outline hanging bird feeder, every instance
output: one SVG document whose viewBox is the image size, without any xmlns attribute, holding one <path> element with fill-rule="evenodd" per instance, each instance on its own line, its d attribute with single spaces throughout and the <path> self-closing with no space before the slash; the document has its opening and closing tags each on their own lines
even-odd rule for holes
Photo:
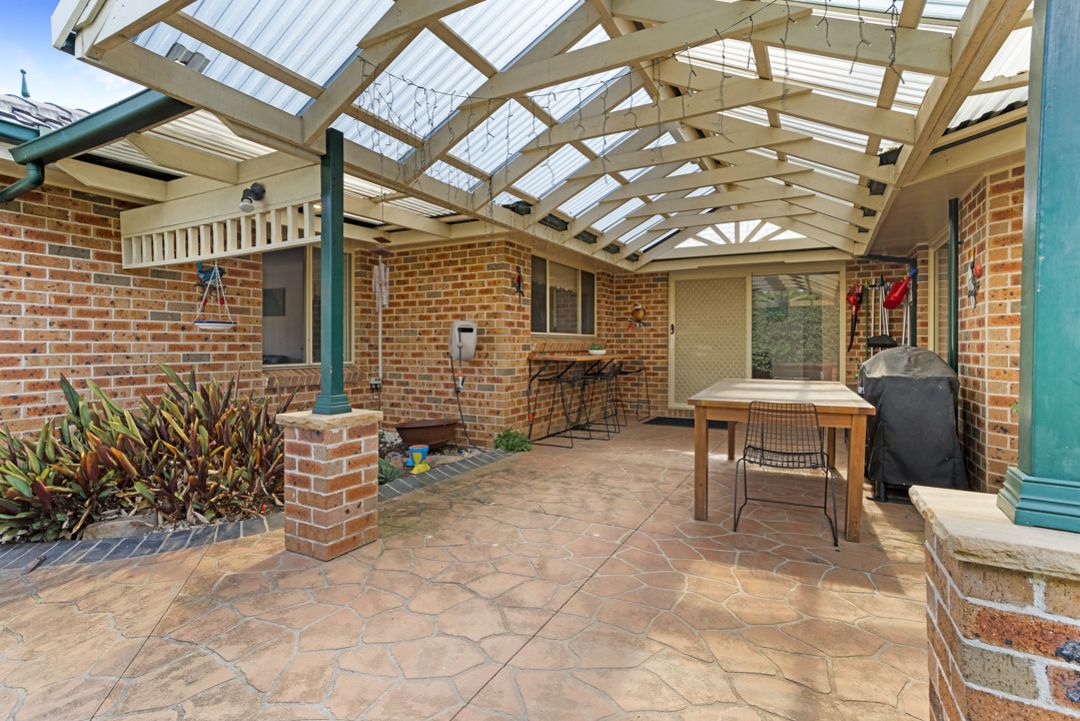
<svg viewBox="0 0 1080 721">
<path fill-rule="evenodd" d="M 201 262 L 197 264 L 198 283 L 203 292 L 193 324 L 197 330 L 208 332 L 222 332 L 235 330 L 237 322 L 232 318 L 222 278 L 223 274 L 216 262 L 212 268 L 206 269 Z"/>
</svg>

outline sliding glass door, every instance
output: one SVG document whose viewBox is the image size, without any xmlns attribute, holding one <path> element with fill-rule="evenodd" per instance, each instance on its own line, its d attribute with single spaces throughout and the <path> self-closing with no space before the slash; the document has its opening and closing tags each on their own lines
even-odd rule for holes
<svg viewBox="0 0 1080 721">
<path fill-rule="evenodd" d="M 802 273 L 804 274 L 756 275 L 752 278 L 751 311 L 752 342 L 751 347 L 752 375 L 756 378 L 766 378 L 840 381 L 841 313 L 842 296 L 839 273 Z"/>
</svg>

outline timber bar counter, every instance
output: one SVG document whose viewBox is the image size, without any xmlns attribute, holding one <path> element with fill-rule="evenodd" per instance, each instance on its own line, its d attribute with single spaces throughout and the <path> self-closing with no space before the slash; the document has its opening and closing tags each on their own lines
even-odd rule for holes
<svg viewBox="0 0 1080 721">
<path fill-rule="evenodd" d="M 770 379 L 722 380 L 692 397 L 688 401 L 695 409 L 695 487 L 694 516 L 696 520 L 708 520 L 708 420 L 725 421 L 727 425 L 729 460 L 734 461 L 736 452 L 736 427 L 738 423 L 746 423 L 751 402 L 758 401 L 781 403 L 813 403 L 817 409 L 819 424 L 828 431 L 827 449 L 830 463 L 835 463 L 835 435 L 837 428 L 850 430 L 847 476 L 845 539 L 850 542 L 859 542 L 863 500 L 864 466 L 867 421 L 875 412 L 875 407 L 843 384 L 835 382 L 774 380 Z"/>
</svg>

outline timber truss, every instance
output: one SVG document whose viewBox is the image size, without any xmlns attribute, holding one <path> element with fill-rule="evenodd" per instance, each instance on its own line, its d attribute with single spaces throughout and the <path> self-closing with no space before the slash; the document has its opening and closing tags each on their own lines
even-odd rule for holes
<svg viewBox="0 0 1080 721">
<path fill-rule="evenodd" d="M 346 135 L 345 170 L 352 179 L 345 211 L 361 222 L 351 231 L 354 239 L 390 238 L 392 245 L 468 239 L 507 231 L 571 248 L 630 270 L 701 266 L 759 253 L 806 254 L 806 258 L 845 257 L 866 252 L 900 188 L 915 181 L 966 97 L 1021 83 L 1020 77 L 979 81 L 1011 31 L 1030 21 L 1029 0 L 973 0 L 955 21 L 923 18 L 928 0 L 906 0 L 894 13 L 862 13 L 821 0 L 585 0 L 548 3 L 566 7 L 498 68 L 485 49 L 521 37 L 521 20 L 485 23 L 492 42 L 480 43 L 455 20 L 503 0 L 370 0 L 336 5 L 372 6 L 380 13 L 333 17 L 327 3 L 264 2 L 237 25 L 221 0 L 62 0 L 53 17 L 54 41 L 82 59 L 215 115 L 238 139 L 264 147 L 266 156 L 239 159 L 189 145 L 151 129 L 127 138 L 147 159 L 186 176 L 174 181 L 147 181 L 164 211 L 133 218 L 131 261 L 144 265 L 189 260 L 191 247 L 215 257 L 267 249 L 286 237 L 234 225 L 228 210 L 246 182 L 280 173 L 290 178 L 291 195 L 263 213 L 310 240 L 315 196 L 296 184 L 323 152 L 325 131 L 332 126 L 362 129 Z M 322 68 L 314 51 L 300 51 L 304 34 L 331 32 L 349 48 L 345 62 Z M 461 145 L 505 125 L 506 153 L 474 159 Z M 468 91 L 432 78 L 438 67 L 410 68 L 410 59 L 437 50 Z M 325 16 L 296 18 L 292 38 L 270 27 L 274 15 L 318 5 Z M 386 93 L 396 84 L 437 107 L 412 112 Z M 213 193 L 219 215 L 199 216 L 199 193 Z M 871 91 L 846 88 L 866 79 L 871 78 Z M 169 249 L 154 248 L 155 237 L 169 238 Z M 64 161 L 75 178 L 78 161 Z"/>
</svg>

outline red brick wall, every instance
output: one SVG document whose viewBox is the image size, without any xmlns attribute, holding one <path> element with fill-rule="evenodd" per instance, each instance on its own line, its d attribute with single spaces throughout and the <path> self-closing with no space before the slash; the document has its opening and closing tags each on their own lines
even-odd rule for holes
<svg viewBox="0 0 1080 721">
<path fill-rule="evenodd" d="M 898 282 L 908 270 L 905 265 L 861 258 L 848 262 L 846 268 L 846 280 L 848 288 L 857 283 L 876 283 L 882 276 L 888 282 Z M 855 341 L 846 357 L 847 384 L 856 383 L 861 364 L 867 360 L 867 339 L 870 328 L 869 313 L 871 302 L 871 292 L 866 289 L 860 309 Z M 925 348 L 928 344 L 928 254 L 926 248 L 918 248 L 914 255 L 918 271 L 918 294 L 916 311 L 918 315 L 917 346 Z M 903 332 L 903 307 L 888 311 L 890 335 L 899 342 Z M 845 301 L 845 321 L 843 332 L 846 347 L 850 332 L 850 308 Z"/>
<path fill-rule="evenodd" d="M 1024 166 L 1019 166 L 990 175 L 979 182 L 961 201 L 960 239 L 959 370 L 961 381 L 961 413 L 969 475 L 974 489 L 995 492 L 1002 486 L 1007 468 L 1017 461 L 1017 420 L 1012 410 L 1019 394 L 1020 305 Z M 984 266 L 976 304 L 968 296 L 972 259 Z"/>
<path fill-rule="evenodd" d="M 311 406 L 318 388 L 318 370 L 262 372 L 261 260 L 259 256 L 222 262 L 231 311 L 239 326 L 231 333 L 202 333 L 192 327 L 200 295 L 193 266 L 126 271 L 121 266 L 118 214 L 132 204 L 105 196 L 47 185 L 0 207 L 0 369 L 0 422 L 17 432 L 36 432 L 43 420 L 65 411 L 59 384 L 61 374 L 72 379 L 80 390 L 90 378 L 120 403 L 135 405 L 141 395 L 156 396 L 165 379 L 158 366 L 164 363 L 183 373 L 194 368 L 201 378 L 228 379 L 238 375 L 243 389 L 250 392 L 298 390 L 296 408 Z M 364 404 L 361 386 L 349 385 L 353 403 Z M 14 182 L 14 178 L 0 177 L 0 185 Z M 361 279 L 357 289 L 367 287 Z"/>
<path fill-rule="evenodd" d="M 512 286 L 517 267 L 521 268 L 527 289 L 529 285 L 529 254 L 526 248 L 502 238 L 468 243 L 400 250 L 384 261 L 390 267 L 391 281 L 388 308 L 384 310 L 384 373 L 381 406 L 389 428 L 400 422 L 432 417 L 458 417 L 448 353 L 450 325 L 454 320 L 467 319 L 478 323 L 477 357 L 465 366 L 465 388 L 460 399 L 473 442 L 488 446 L 502 429 L 523 427 L 526 364 L 530 343 L 528 295 L 520 299 Z M 373 304 L 370 295 L 357 304 L 357 314 L 369 317 L 371 331 L 358 344 L 364 346 L 363 355 L 374 373 L 376 348 Z M 369 280 L 374 258 L 369 255 L 359 260 Z"/>
<path fill-rule="evenodd" d="M 614 277 L 614 289 L 611 319 L 611 343 L 616 352 L 632 355 L 640 355 L 644 361 L 652 411 L 653 415 L 690 415 L 685 411 L 668 410 L 669 314 L 668 273 L 645 273 L 641 274 L 621 274 Z M 638 302 L 644 307 L 647 315 L 644 327 L 638 327 L 630 323 L 630 312 Z M 636 392 L 636 388 L 628 385 L 628 390 Z M 638 383 L 636 379 L 626 383 Z"/>
</svg>

